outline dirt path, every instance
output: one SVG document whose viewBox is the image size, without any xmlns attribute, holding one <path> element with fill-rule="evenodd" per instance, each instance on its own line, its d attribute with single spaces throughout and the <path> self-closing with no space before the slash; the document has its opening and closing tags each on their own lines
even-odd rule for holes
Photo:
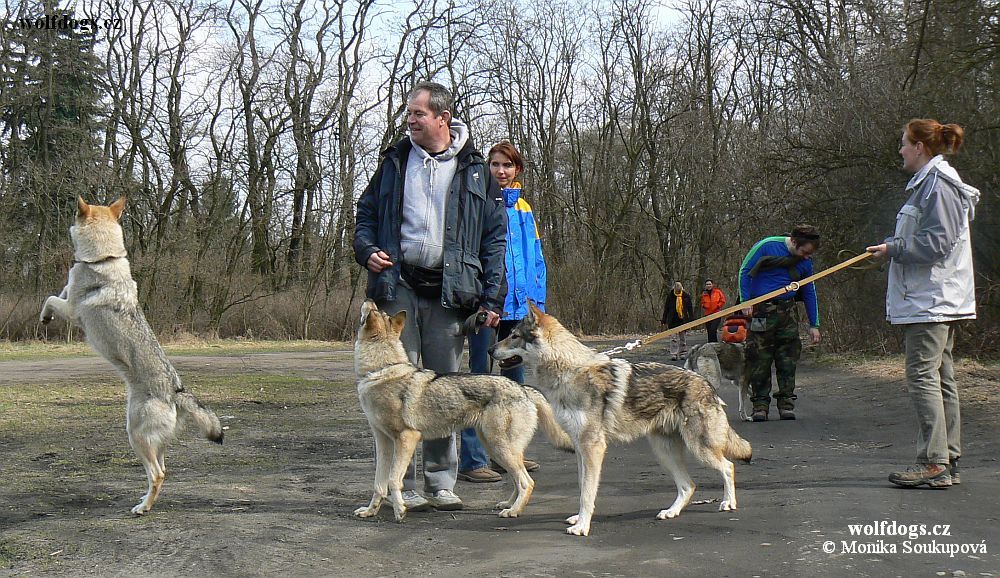
<svg viewBox="0 0 1000 578">
<path fill-rule="evenodd" d="M 227 374 L 237 373 L 260 374 L 273 374 L 323 379 L 341 382 L 354 380 L 353 351 L 346 349 L 326 352 L 264 353 L 224 356 L 193 356 L 171 357 L 171 361 L 181 375 L 189 373 Z M 113 367 L 100 356 L 27 361 L 0 362 L 0 385 L 65 380 L 72 376 L 79 379 L 115 378 Z"/>
<path fill-rule="evenodd" d="M 14 424 L 0 433 L 0 575 L 201 576 L 344 575 L 665 576 L 961 576 L 1000 576 L 1000 511 L 995 504 L 1000 488 L 1000 445 L 991 406 L 975 403 L 963 408 L 963 484 L 945 491 L 893 489 L 884 479 L 889 471 L 912 460 L 915 417 L 898 378 L 875 378 L 806 363 L 800 373 L 799 421 L 753 424 L 735 421 L 736 392 L 724 390 L 735 428 L 754 445 L 755 463 L 736 466 L 740 511 L 717 513 L 722 481 L 700 465 L 691 468 L 699 488 L 693 499 L 715 502 L 690 506 L 677 520 L 655 521 L 654 514 L 674 500 L 673 482 L 661 472 L 645 442 L 610 449 L 590 538 L 564 536 L 562 520 L 574 512 L 578 501 L 575 459 L 537 439 L 528 455 L 542 463 L 533 499 L 524 518 L 497 519 L 490 505 L 509 494 L 507 485 L 459 483 L 456 490 L 467 503 L 464 512 L 414 513 L 400 526 L 386 510 L 375 520 L 356 520 L 350 513 L 369 499 L 373 469 L 371 436 L 356 403 L 350 351 L 172 358 L 182 375 L 230 427 L 222 448 L 185 435 L 170 449 L 166 489 L 152 514 L 139 519 L 127 515 L 144 485 L 141 469 L 126 444 L 120 399 L 82 415 L 77 401 L 53 401 L 51 421 Z M 107 363 L 97 357 L 53 361 L 0 363 L 0 397 L 8 387 L 22 392 L 69 380 L 121 388 Z M 224 396 L 212 388 L 211 376 L 245 374 L 246 390 Z M 258 380 L 273 375 L 298 377 L 294 393 L 268 381 L 271 396 L 257 395 Z M 928 532 L 948 530 L 949 536 L 890 536 L 902 525 L 925 524 Z M 883 535 L 850 536 L 849 524 L 884 524 Z M 947 548 L 949 544 L 965 545 L 964 553 L 916 553 L 912 549 Z M 822 551 L 829 540 L 835 552 Z"/>
</svg>

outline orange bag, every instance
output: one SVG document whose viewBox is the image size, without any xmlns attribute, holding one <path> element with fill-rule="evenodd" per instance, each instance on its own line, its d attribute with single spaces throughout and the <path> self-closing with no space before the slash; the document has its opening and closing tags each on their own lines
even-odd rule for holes
<svg viewBox="0 0 1000 578">
<path fill-rule="evenodd" d="M 723 342 L 732 343 L 741 343 L 745 341 L 747 337 L 747 319 L 740 317 L 732 317 L 725 322 L 722 328 L 721 334 Z"/>
</svg>

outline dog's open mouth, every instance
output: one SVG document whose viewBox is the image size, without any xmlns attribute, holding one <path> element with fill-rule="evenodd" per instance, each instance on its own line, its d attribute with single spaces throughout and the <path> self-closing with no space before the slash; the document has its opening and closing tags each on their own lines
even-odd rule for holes
<svg viewBox="0 0 1000 578">
<path fill-rule="evenodd" d="M 502 369 L 510 369 L 518 366 L 522 364 L 523 360 L 520 356 L 515 355 L 515 356 L 510 357 L 502 360 L 498 360 L 499 367 Z"/>
</svg>

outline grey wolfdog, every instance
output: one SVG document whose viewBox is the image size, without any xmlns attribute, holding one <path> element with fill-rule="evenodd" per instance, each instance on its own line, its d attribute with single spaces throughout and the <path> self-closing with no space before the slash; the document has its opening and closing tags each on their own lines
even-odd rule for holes
<svg viewBox="0 0 1000 578">
<path fill-rule="evenodd" d="M 751 411 L 749 376 L 745 371 L 745 349 L 742 343 L 713 342 L 697 345 L 692 348 L 685 362 L 684 369 L 694 371 L 709 381 L 717 390 L 721 389 L 724 379 L 731 381 L 739 390 L 739 405 L 738 412 L 741 419 L 745 421 L 751 421 L 750 409 Z"/>
<path fill-rule="evenodd" d="M 725 489 L 720 511 L 736 510 L 735 465 L 726 458 L 749 461 L 752 454 L 751 445 L 731 429 L 721 400 L 707 381 L 695 373 L 670 365 L 654 363 L 633 363 L 598 353 L 582 344 L 552 316 L 542 312 L 532 302 L 527 316 L 523 318 L 508 337 L 491 348 L 491 353 L 504 369 L 524 363 L 536 373 L 537 386 L 551 404 L 557 419 L 572 439 L 577 453 L 581 491 L 579 513 L 567 519 L 569 534 L 584 536 L 589 534 L 595 501 L 608 441 L 630 441 L 645 435 L 662 466 L 673 476 L 678 492 L 673 504 L 656 515 L 657 520 L 676 517 L 689 502 L 696 488 L 685 465 L 685 452 L 722 474 Z"/>
<path fill-rule="evenodd" d="M 55 314 L 82 327 L 89 345 L 114 366 L 127 385 L 127 404 L 126 427 L 130 445 L 143 463 L 148 481 L 148 491 L 131 511 L 134 515 L 142 515 L 151 509 L 159 494 L 165 477 L 164 451 L 186 417 L 192 419 L 207 439 L 222 444 L 224 434 L 218 418 L 193 395 L 186 391 L 148 324 L 138 303 L 136 285 L 132 277 L 119 222 L 125 203 L 124 197 L 109 206 L 88 205 L 80 196 L 75 224 L 70 229 L 75 253 L 67 284 L 60 295 L 47 297 L 40 315 L 41 322 L 48 324 Z"/>
<path fill-rule="evenodd" d="M 539 424 L 556 446 L 569 449 L 571 442 L 555 421 L 551 408 L 540 393 L 504 377 L 468 374 L 440 374 L 419 368 L 410 363 L 399 337 L 405 325 L 406 311 L 390 316 L 378 309 L 373 301 L 366 299 L 361 308 L 361 318 L 355 346 L 355 364 L 359 400 L 374 435 L 376 448 L 374 491 L 370 505 L 356 509 L 354 515 L 364 518 L 375 516 L 387 496 L 392 504 L 396 521 L 403 521 L 406 511 L 401 492 L 405 471 L 421 438 L 440 438 L 465 427 L 475 427 L 491 456 L 512 474 L 514 492 L 509 500 L 497 504 L 500 517 L 517 517 L 522 513 L 532 494 L 534 482 L 524 468 L 523 453 Z"/>
</svg>

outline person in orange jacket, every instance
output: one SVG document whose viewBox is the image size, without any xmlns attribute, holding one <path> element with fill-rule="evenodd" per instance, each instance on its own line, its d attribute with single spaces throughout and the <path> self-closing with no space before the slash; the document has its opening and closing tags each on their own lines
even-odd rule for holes
<svg viewBox="0 0 1000 578">
<path fill-rule="evenodd" d="M 715 285 L 713 280 L 707 279 L 704 286 L 704 290 L 701 296 L 701 305 L 703 312 L 703 316 L 707 316 L 722 310 L 726 304 L 726 298 L 724 293 Z M 707 322 L 708 342 L 718 342 L 718 330 L 723 319 L 720 318 Z"/>
</svg>

